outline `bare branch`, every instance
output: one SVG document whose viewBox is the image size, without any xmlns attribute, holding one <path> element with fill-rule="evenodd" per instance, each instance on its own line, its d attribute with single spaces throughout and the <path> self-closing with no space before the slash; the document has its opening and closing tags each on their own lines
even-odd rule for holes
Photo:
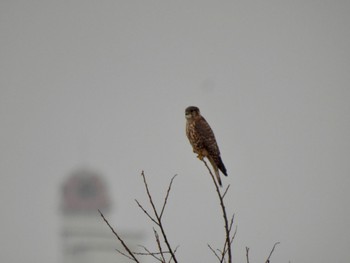
<svg viewBox="0 0 350 263">
<path fill-rule="evenodd" d="M 230 185 L 228 185 L 222 196 L 223 200 L 227 192 L 230 187 Z"/>
<path fill-rule="evenodd" d="M 151 251 L 147 249 L 148 248 L 142 245 L 137 245 L 140 247 L 144 249 L 147 253 L 141 252 L 132 252 L 138 255 L 149 255 L 151 254 L 156 255 L 160 255 L 160 252 L 151 252 Z M 171 252 L 165 251 L 162 252 L 165 254 L 167 254 Z"/>
<path fill-rule="evenodd" d="M 180 247 L 178 245 L 174 250 L 174 255 L 176 253 L 178 248 Z M 173 260 L 172 256 L 169 261 L 169 263 L 171 263 L 172 259 Z"/>
<path fill-rule="evenodd" d="M 231 232 L 234 220 L 234 215 L 235 217 L 234 213 L 231 218 L 230 224 L 229 227 L 229 231 Z"/>
<path fill-rule="evenodd" d="M 115 249 L 118 253 L 129 259 L 134 261 L 134 259 L 121 251 L 117 249 Z"/>
<path fill-rule="evenodd" d="M 236 226 L 235 231 L 231 239 L 231 245 L 236 235 L 237 231 L 237 227 Z"/>
<path fill-rule="evenodd" d="M 175 255 L 177 251 L 178 246 L 173 250 L 166 235 L 162 220 L 172 187 L 174 179 L 177 175 L 173 176 L 169 184 L 160 213 L 157 209 L 147 183 L 146 176 L 142 170 L 141 176 L 142 175 L 145 188 L 148 198 L 152 208 L 153 212 L 148 212 L 135 198 L 135 201 L 139 207 L 154 224 L 159 228 L 161 235 L 158 234 L 157 230 L 153 228 L 154 235 L 158 249 L 158 252 L 153 252 L 141 245 L 145 252 L 139 252 L 131 251 L 127 245 L 109 223 L 100 210 L 98 210 L 102 218 L 122 245 L 126 252 L 116 249 L 116 251 L 133 262 L 140 263 L 140 262 L 136 256 L 150 256 L 162 263 L 178 263 Z M 208 244 L 209 249 L 210 249 L 220 263 L 232 263 L 232 244 L 237 232 L 237 227 L 235 227 L 235 232 L 232 231 L 234 223 L 234 213 L 229 221 L 227 214 L 224 199 L 231 185 L 227 186 L 225 190 L 219 190 L 221 189 L 218 184 L 215 177 L 204 159 L 202 160 L 207 168 L 215 186 L 216 191 L 219 198 L 222 214 L 224 221 L 225 237 L 225 241 L 223 245 L 223 249 L 215 249 Z M 273 246 L 268 257 L 264 263 L 270 263 L 270 259 L 276 247 L 281 242 L 276 242 Z M 249 247 L 246 247 L 246 263 L 249 263 Z M 163 250 L 163 249 L 166 245 L 167 250 Z"/>
<path fill-rule="evenodd" d="M 148 253 L 137 253 L 133 252 L 136 254 L 141 255 L 151 256 L 160 262 L 162 262 L 161 258 L 159 258 L 155 255 L 159 255 L 161 253 L 157 252 L 152 252 L 148 250 L 145 246 L 139 246 L 141 247 Z"/>
<path fill-rule="evenodd" d="M 153 209 L 155 215 L 158 221 L 159 221 L 159 217 L 154 203 L 148 187 L 148 186 L 145 175 L 144 176 L 144 171 L 142 171 L 141 175 L 142 175 L 145 187 L 149 200 L 150 203 Z"/>
<path fill-rule="evenodd" d="M 113 233 L 118 239 L 124 248 L 128 253 L 132 259 L 136 262 L 139 262 L 137 258 L 134 255 L 127 245 L 125 243 L 123 240 L 117 233 L 109 223 L 100 210 L 98 210 L 98 211 L 103 219 L 112 231 Z"/>
<path fill-rule="evenodd" d="M 165 260 L 163 252 L 159 238 L 159 236 L 156 230 L 153 228 L 154 233 L 156 240 L 156 242 L 158 246 L 159 252 L 162 258 L 162 262 L 166 263 L 166 260 Z"/>
<path fill-rule="evenodd" d="M 249 249 L 250 248 L 246 247 L 246 262 L 249 263 Z"/>
<path fill-rule="evenodd" d="M 165 243 L 167 247 L 169 252 L 175 263 L 178 263 L 173 250 L 167 238 L 164 227 L 163 227 L 161 219 L 153 201 L 153 199 L 150 193 L 144 171 L 142 171 L 141 175 L 143 178 L 144 183 L 145 187 L 149 200 L 150 203 L 153 209 L 154 214 L 156 218 L 157 224 L 160 229 Z M 175 178 L 175 175 L 172 179 L 168 189 L 170 189 L 167 191 L 170 191 L 173 179 Z M 165 199 L 163 207 L 165 207 L 166 200 Z M 168 194 L 167 193 L 166 198 L 170 195 Z"/>
<path fill-rule="evenodd" d="M 264 262 L 266 263 L 270 263 L 270 258 L 272 254 L 273 253 L 276 246 L 276 245 L 280 244 L 280 242 L 276 242 L 273 247 L 266 261 Z"/>
<path fill-rule="evenodd" d="M 220 263 L 221 261 L 221 260 L 219 256 L 213 248 L 208 244 L 209 249 L 212 251 L 219 261 Z"/>
<path fill-rule="evenodd" d="M 136 202 L 140 208 L 150 219 L 152 221 L 157 225 L 159 225 L 159 223 L 147 212 L 148 211 L 144 209 L 143 206 L 139 203 L 137 199 L 135 199 Z"/>
<path fill-rule="evenodd" d="M 161 219 L 164 212 L 164 210 L 166 206 L 167 202 L 171 189 L 173 181 L 177 175 L 174 175 L 172 178 L 167 191 L 166 196 L 164 200 L 164 202 L 160 215 L 160 217 Z"/>
<path fill-rule="evenodd" d="M 228 263 L 232 263 L 232 258 L 231 243 L 230 230 L 227 215 L 226 210 L 223 199 L 223 195 L 221 195 L 220 189 L 215 179 L 215 178 L 205 160 L 203 158 L 203 162 L 207 168 L 211 176 L 215 186 L 220 202 L 220 203 L 222 210 L 224 221 L 225 230 L 226 234 L 227 251 L 228 257 Z M 224 258 L 224 254 L 223 253 L 222 258 Z M 229 188 L 225 189 L 227 190 Z M 226 194 L 226 190 L 225 193 Z"/>
<path fill-rule="evenodd" d="M 224 245 L 222 256 L 221 262 L 225 262 L 226 261 L 224 257 L 226 255 L 228 247 L 227 249 L 227 242 L 225 242 Z M 232 244 L 237 232 L 237 225 L 235 229 L 235 230 L 231 238 L 230 244 Z M 234 214 L 231 220 L 230 230 L 230 234 L 231 232 L 233 222 Z"/>
</svg>

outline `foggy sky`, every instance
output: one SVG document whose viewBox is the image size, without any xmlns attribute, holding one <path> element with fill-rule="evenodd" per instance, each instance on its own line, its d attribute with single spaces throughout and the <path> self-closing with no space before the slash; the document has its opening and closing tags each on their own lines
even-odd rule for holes
<svg viewBox="0 0 350 263">
<path fill-rule="evenodd" d="M 142 231 L 151 235 L 151 225 L 134 203 L 134 197 L 146 202 L 139 172 L 144 170 L 159 204 L 171 177 L 178 173 L 164 219 L 172 244 L 180 246 L 178 253 L 181 262 L 215 262 L 215 258 L 207 247 L 208 243 L 221 247 L 223 240 L 222 217 L 212 184 L 204 166 L 195 157 L 185 135 L 184 109 L 190 105 L 196 105 L 213 128 L 229 175 L 223 179 L 224 185 L 232 184 L 226 199 L 228 210 L 234 214 L 238 232 L 233 246 L 235 262 L 245 262 L 245 246 L 250 247 L 251 262 L 264 261 L 275 242 L 280 241 L 272 257 L 272 262 L 349 262 L 350 226 L 349 195 L 350 149 L 350 62 L 349 1 L 70 1 L 0 1 L 0 202 L 2 210 L 0 222 L 0 262 L 61 262 L 60 227 L 62 216 L 59 209 L 62 182 L 76 169 L 86 166 L 101 173 L 108 182 L 114 208 L 110 221 L 120 229 Z M 147 244 L 152 247 L 153 241 L 149 237 Z"/>
</svg>

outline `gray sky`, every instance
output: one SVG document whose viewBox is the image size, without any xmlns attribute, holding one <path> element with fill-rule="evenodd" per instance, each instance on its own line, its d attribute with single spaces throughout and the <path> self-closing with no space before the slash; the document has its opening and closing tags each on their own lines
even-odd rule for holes
<svg viewBox="0 0 350 263">
<path fill-rule="evenodd" d="M 221 244 L 223 237 L 222 219 L 212 183 L 203 165 L 195 158 L 184 132 L 184 109 L 189 105 L 198 105 L 215 132 L 229 176 L 222 179 L 225 185 L 232 184 L 227 200 L 228 210 L 236 214 L 237 235 L 234 246 L 235 262 L 245 262 L 245 246 L 250 246 L 251 262 L 263 262 L 275 241 L 281 241 L 273 256 L 273 262 L 349 262 L 350 227 L 349 194 L 350 150 L 350 29 L 350 1 L 87 1 L 0 1 L 0 204 L 2 208 L 0 230 L 0 262 L 61 262 L 59 201 L 61 184 L 74 169 L 87 165 L 105 175 L 116 208 L 110 217 L 113 224 L 123 229 L 150 230 L 150 225 L 134 203 L 134 198 L 145 199 L 140 173 L 144 169 L 159 202 L 173 174 L 179 174 L 175 182 L 165 220 L 171 241 L 179 246 L 179 257 L 182 262 L 216 262 L 206 244 Z"/>
</svg>

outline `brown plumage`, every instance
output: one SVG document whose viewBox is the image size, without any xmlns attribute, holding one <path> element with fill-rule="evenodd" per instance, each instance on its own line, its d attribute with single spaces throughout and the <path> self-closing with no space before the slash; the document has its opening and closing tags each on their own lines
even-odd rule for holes
<svg viewBox="0 0 350 263">
<path fill-rule="evenodd" d="M 214 134 L 211 128 L 205 119 L 201 116 L 199 108 L 192 106 L 186 108 L 185 112 L 185 116 L 187 120 L 186 125 L 186 134 L 193 148 L 193 152 L 198 154 L 198 158 L 201 160 L 205 157 L 207 157 L 213 168 L 218 182 L 220 186 L 222 185 L 219 173 L 219 169 L 227 177 L 227 172 L 221 158 L 219 148 L 216 141 Z"/>
</svg>

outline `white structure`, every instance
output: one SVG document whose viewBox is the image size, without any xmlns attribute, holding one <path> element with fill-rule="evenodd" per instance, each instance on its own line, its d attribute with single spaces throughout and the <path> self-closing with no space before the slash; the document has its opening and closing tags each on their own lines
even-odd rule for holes
<svg viewBox="0 0 350 263">
<path fill-rule="evenodd" d="M 115 249 L 124 251 L 119 242 L 99 215 L 98 208 L 107 216 L 111 206 L 105 183 L 100 175 L 90 170 L 83 169 L 74 172 L 64 183 L 62 197 L 62 234 L 63 256 L 63 263 L 86 263 L 105 262 L 103 263 L 129 262 L 126 258 L 119 254 Z M 136 233 L 120 233 L 128 244 L 134 247 L 140 243 L 141 235 Z M 109 222 L 113 226 L 113 222 Z"/>
</svg>

